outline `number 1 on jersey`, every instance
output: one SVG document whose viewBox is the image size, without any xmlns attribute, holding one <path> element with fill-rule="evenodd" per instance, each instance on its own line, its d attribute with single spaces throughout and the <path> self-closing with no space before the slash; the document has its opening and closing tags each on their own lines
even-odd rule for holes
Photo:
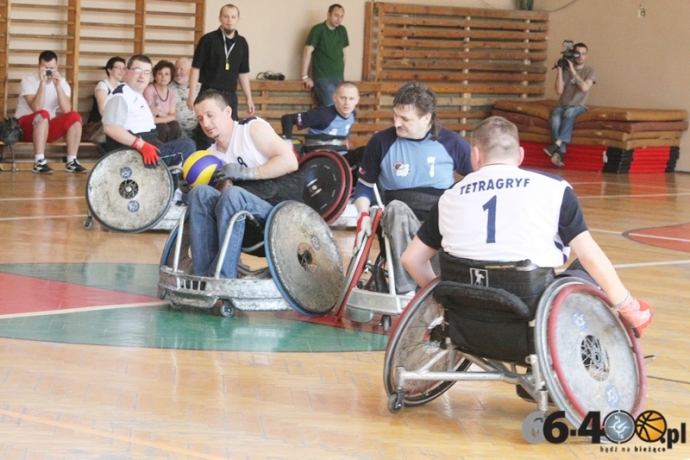
<svg viewBox="0 0 690 460">
<path fill-rule="evenodd" d="M 495 243 L 495 235 L 496 213 L 496 209 L 497 197 L 493 196 L 490 200 L 483 205 L 483 210 L 488 211 L 487 228 L 487 234 L 486 243 Z"/>
</svg>

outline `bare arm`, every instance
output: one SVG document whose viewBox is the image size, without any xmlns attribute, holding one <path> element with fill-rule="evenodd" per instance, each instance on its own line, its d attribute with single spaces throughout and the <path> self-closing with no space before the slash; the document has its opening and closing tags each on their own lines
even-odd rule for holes
<svg viewBox="0 0 690 460">
<path fill-rule="evenodd" d="M 62 113 L 67 113 L 72 111 L 71 98 L 66 94 L 65 90 L 61 87 L 61 82 L 63 79 L 58 72 L 55 72 L 53 76 L 52 75 L 53 83 L 56 88 L 58 99 L 58 105 Z"/>
<path fill-rule="evenodd" d="M 611 262 L 599 246 L 592 237 L 589 231 L 585 231 L 576 237 L 570 242 L 570 246 L 575 252 L 578 258 L 586 270 L 609 297 L 613 304 L 617 304 L 623 301 L 627 295 L 627 291 L 617 274 Z"/>
<path fill-rule="evenodd" d="M 312 88 L 314 84 L 313 79 L 308 77 L 312 54 L 314 50 L 314 47 L 310 45 L 306 45 L 303 50 L 302 59 L 301 72 L 301 76 L 307 76 L 307 78 L 303 80 L 303 84 L 306 89 Z"/>
<path fill-rule="evenodd" d="M 190 71 L 189 82 L 189 96 L 187 102 L 187 106 L 192 112 L 194 109 L 194 100 L 196 96 L 197 85 L 199 80 L 200 69 L 192 67 Z"/>
<path fill-rule="evenodd" d="M 24 97 L 32 112 L 36 112 L 43 109 L 44 104 L 45 100 L 45 87 L 48 78 L 43 71 L 40 76 L 40 83 L 36 94 L 31 95 L 25 94 Z"/>
<path fill-rule="evenodd" d="M 419 286 L 424 287 L 436 277 L 432 268 L 430 260 L 438 251 L 428 246 L 419 239 L 416 235 L 404 252 L 401 257 L 401 262 L 407 271 Z"/>
<path fill-rule="evenodd" d="M 562 93 L 564 88 L 563 69 L 559 67 L 557 69 L 557 77 L 554 88 L 556 93 L 560 96 Z"/>
<path fill-rule="evenodd" d="M 256 168 L 258 179 L 267 179 L 279 177 L 297 170 L 298 166 L 297 158 L 293 150 L 275 132 L 270 125 L 260 122 L 253 122 L 250 128 L 250 136 L 257 149 L 269 159 L 266 163 Z"/>
<path fill-rule="evenodd" d="M 251 94 L 250 81 L 249 73 L 241 73 L 238 77 L 240 85 L 244 94 L 246 99 L 247 109 L 250 116 L 254 114 L 255 108 Z"/>
<path fill-rule="evenodd" d="M 108 95 L 107 91 L 100 89 L 99 89 L 95 91 L 95 96 L 97 103 L 98 109 L 101 116 L 102 117 L 104 113 L 105 109 L 105 105 Z"/>
<path fill-rule="evenodd" d="M 592 79 L 583 80 L 577 73 L 572 61 L 568 61 L 571 73 L 571 74 L 575 80 L 575 82 L 578 86 L 579 89 L 583 92 L 588 92 L 591 87 L 592 87 L 593 83 Z"/>
</svg>

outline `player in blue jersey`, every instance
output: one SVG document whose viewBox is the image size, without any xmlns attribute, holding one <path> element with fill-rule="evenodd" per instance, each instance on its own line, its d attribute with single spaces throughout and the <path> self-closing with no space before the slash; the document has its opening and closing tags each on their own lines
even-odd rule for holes
<svg viewBox="0 0 690 460">
<path fill-rule="evenodd" d="M 571 186 L 559 176 L 519 169 L 525 153 L 519 145 L 517 127 L 502 117 L 491 117 L 478 125 L 472 133 L 472 162 L 476 170 L 443 194 L 402 257 L 402 263 L 421 287 L 428 284 L 435 276 L 430 263 L 431 258 L 441 249 L 455 257 L 481 261 L 519 261 L 528 259 L 540 267 L 559 267 L 569 259 L 570 247 L 574 250 L 579 259 L 570 266 L 582 267 L 606 293 L 623 319 L 633 327 L 639 335 L 652 322 L 652 310 L 649 305 L 632 297 L 619 278 L 612 264 L 588 231 L 579 202 Z"/>
<path fill-rule="evenodd" d="M 371 220 L 367 212 L 373 197 L 373 187 L 377 183 L 385 206 L 382 221 L 383 231 L 390 239 L 393 260 L 386 261 L 394 271 L 397 293 L 406 293 L 415 289 L 417 285 L 400 263 L 400 257 L 416 233 L 420 225 L 443 192 L 455 183 L 455 173 L 464 176 L 471 172 L 470 147 L 463 137 L 439 125 L 437 121 L 435 93 L 425 85 L 412 81 L 400 88 L 393 99 L 393 114 L 394 126 L 376 133 L 367 144 L 358 174 L 359 181 L 354 192 L 355 204 L 360 215 L 358 222 L 355 246 L 359 246 L 366 235 L 371 233 Z"/>
<path fill-rule="evenodd" d="M 299 130 L 308 129 L 304 144 L 303 153 L 307 153 L 321 149 L 332 149 L 345 156 L 351 166 L 356 170 L 361 160 L 363 149 L 349 150 L 349 136 L 356 117 L 355 109 L 359 101 L 359 92 L 357 87 L 353 82 L 345 81 L 338 84 L 334 96 L 334 104 L 329 106 L 322 106 L 308 111 L 284 115 L 280 118 L 284 138 L 290 140 L 293 136 L 293 126 Z"/>
</svg>

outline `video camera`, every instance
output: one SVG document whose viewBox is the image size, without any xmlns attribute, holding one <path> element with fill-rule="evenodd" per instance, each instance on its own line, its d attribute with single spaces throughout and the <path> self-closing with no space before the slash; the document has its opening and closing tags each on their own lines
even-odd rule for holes
<svg viewBox="0 0 690 460">
<path fill-rule="evenodd" d="M 565 40 L 563 43 L 563 47 L 562 56 L 557 63 L 553 68 L 554 69 L 558 67 L 565 69 L 569 68 L 568 61 L 574 62 L 580 56 L 580 52 L 574 49 L 573 41 L 569 40 Z"/>
</svg>

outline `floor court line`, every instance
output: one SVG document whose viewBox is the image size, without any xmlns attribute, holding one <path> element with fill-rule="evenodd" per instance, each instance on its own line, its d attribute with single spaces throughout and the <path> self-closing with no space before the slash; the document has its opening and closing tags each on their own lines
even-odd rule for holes
<svg viewBox="0 0 690 460">
<path fill-rule="evenodd" d="M 33 416 L 22 413 L 0 409 L 0 414 L 5 416 L 36 423 L 74 431 L 80 433 L 98 436 L 105 438 L 126 442 L 132 444 L 149 447 L 177 454 L 181 454 L 209 460 L 225 460 L 225 457 L 219 457 L 199 452 L 158 443 L 105 432 L 86 427 L 40 417 Z"/>
<path fill-rule="evenodd" d="M 665 237 L 663 236 L 650 235 L 637 233 L 630 233 L 626 236 L 632 236 L 640 238 L 654 239 L 665 240 L 681 242 L 690 242 L 690 239 L 684 238 Z"/>
<path fill-rule="evenodd" d="M 48 310 L 35 312 L 0 314 L 0 319 L 4 319 L 41 316 L 56 315 L 74 313 L 78 313 L 125 308 L 133 308 L 157 306 L 164 306 L 169 305 L 169 301 L 160 301 L 125 304 L 103 305 L 99 306 L 63 309 L 57 310 Z"/>
<path fill-rule="evenodd" d="M 88 214 L 79 214 L 75 215 L 66 215 L 44 216 L 30 216 L 18 217 L 4 218 L 0 218 L 0 221 L 14 221 L 31 220 L 35 220 L 42 219 L 40 220 L 54 219 L 73 218 L 77 218 L 88 217 Z"/>
<path fill-rule="evenodd" d="M 0 202 L 8 202 L 29 201 L 48 201 L 73 200 L 78 199 L 80 200 L 85 198 L 82 196 L 66 196 L 64 197 L 29 197 L 23 198 L 25 197 L 15 198 L 0 198 Z"/>
</svg>

